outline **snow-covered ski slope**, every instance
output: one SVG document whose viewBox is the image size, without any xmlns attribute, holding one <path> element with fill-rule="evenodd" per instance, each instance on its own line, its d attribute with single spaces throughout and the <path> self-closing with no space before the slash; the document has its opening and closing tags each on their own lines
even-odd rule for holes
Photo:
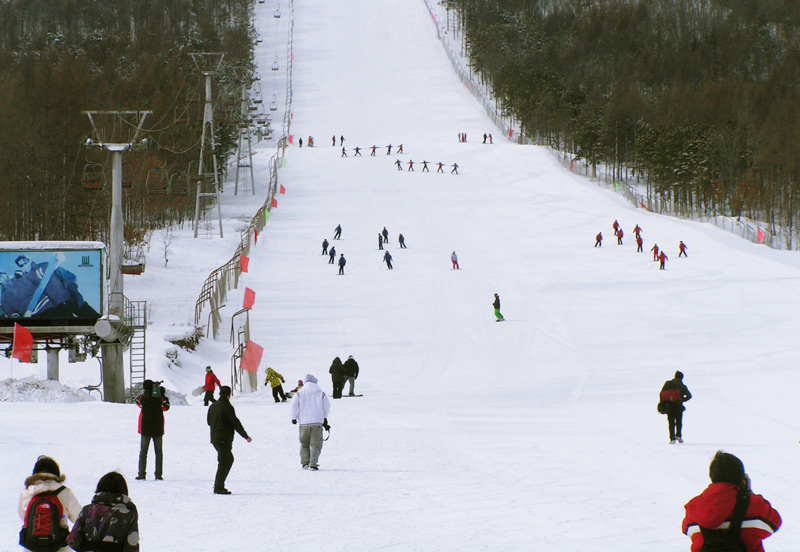
<svg viewBox="0 0 800 552">
<path fill-rule="evenodd" d="M 356 385 L 361 401 L 332 401 L 330 440 L 324 444 L 319 473 L 300 470 L 296 427 L 290 424 L 288 404 L 274 404 L 268 390 L 233 399 L 252 444 L 236 437 L 228 497 L 211 494 L 216 456 L 209 442 L 203 403 L 191 395 L 209 362 L 227 384 L 229 345 L 205 340 L 194 355 L 181 354 L 181 368 L 168 368 L 158 340 L 190 322 L 202 279 L 231 256 L 239 229 L 262 201 L 225 195 L 226 240 L 176 231 L 169 268 L 157 268 L 162 254 L 154 244 L 146 275 L 129 283 L 129 295 L 152 302 L 150 375 L 189 395 L 190 407 L 175 407 L 166 414 L 164 482 L 145 481 L 134 481 L 138 451 L 135 405 L 0 403 L 3 532 L 12 550 L 20 523 L 13 509 L 24 478 L 39 453 L 55 455 L 79 499 L 88 503 L 99 475 L 116 468 L 126 475 L 139 510 L 143 550 L 305 550 L 655 552 L 690 549 L 680 530 L 684 504 L 706 486 L 709 460 L 718 448 L 739 455 L 754 485 L 783 516 L 787 525 L 765 543 L 770 552 L 798 550 L 800 431 L 796 404 L 800 297 L 798 256 L 747 243 L 714 227 L 650 214 L 562 168 L 545 149 L 506 143 L 453 74 L 422 0 L 299 0 L 295 2 L 292 145 L 279 178 L 286 189 L 251 255 L 250 271 L 227 300 L 226 317 L 238 310 L 245 285 L 258 294 L 251 316 L 251 338 L 265 348 L 263 364 L 285 375 L 287 391 L 309 372 L 330 392 L 330 360 L 354 355 L 362 369 Z M 684 445 L 669 445 L 665 417 L 655 412 L 659 388 L 678 368 L 694 395 L 684 417 Z M 323 237 L 348 259 L 344 277 L 320 254 Z M 263 34 L 273 32 L 275 0 L 256 5 Z M 385 225 L 395 270 L 387 271 L 376 238 Z M 662 272 L 648 251 L 656 242 L 670 258 Z M 262 191 L 269 149 L 255 156 Z M 491 303 L 498 292 L 506 322 L 496 324 Z M 275 53 L 265 46 L 258 59 L 265 76 Z M 636 254 L 632 228 L 642 226 L 645 252 Z M 625 231 L 624 245 L 617 245 L 610 228 L 616 218 Z M 62 364 L 63 380 L 81 383 L 70 366 Z M 297 138 L 311 135 L 317 146 L 298 148 Z M 678 241 L 687 243 L 689 258 L 678 258 Z M 461 270 L 451 270 L 450 252 L 457 251 Z M 342 159 L 338 136 L 344 135 L 348 158 Z M 606 238 L 601 249 L 592 247 L 599 230 Z M 494 145 L 481 144 L 483 132 L 493 133 Z M 335 225 L 342 224 L 342 240 L 331 240 Z M 398 249 L 397 234 L 404 234 L 408 249 Z"/>
</svg>

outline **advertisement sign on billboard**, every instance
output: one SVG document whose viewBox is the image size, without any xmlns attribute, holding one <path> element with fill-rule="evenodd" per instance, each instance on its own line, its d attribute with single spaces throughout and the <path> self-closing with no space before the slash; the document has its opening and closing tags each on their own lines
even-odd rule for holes
<svg viewBox="0 0 800 552">
<path fill-rule="evenodd" d="M 102 315 L 104 307 L 104 249 L 102 244 L 73 242 L 49 242 L 53 247 L 45 248 L 44 244 L 35 242 L 38 248 L 25 247 L 32 242 L 4 242 L 0 247 L 0 325 L 9 325 L 16 321 L 38 325 L 57 324 L 75 325 L 80 324 L 93 324 Z"/>
</svg>

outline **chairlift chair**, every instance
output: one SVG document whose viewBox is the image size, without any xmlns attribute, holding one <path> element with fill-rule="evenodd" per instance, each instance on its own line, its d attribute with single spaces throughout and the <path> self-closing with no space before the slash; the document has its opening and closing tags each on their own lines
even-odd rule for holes
<svg viewBox="0 0 800 552">
<path fill-rule="evenodd" d="M 120 273 L 128 275 L 140 275 L 144 272 L 146 263 L 146 257 L 142 246 L 140 245 L 134 248 L 126 244 L 124 248 L 122 263 L 120 265 Z"/>
<path fill-rule="evenodd" d="M 189 192 L 189 180 L 188 173 L 184 172 L 179 173 L 175 173 L 170 176 L 169 183 L 169 189 L 168 194 L 173 195 L 188 196 Z"/>
<path fill-rule="evenodd" d="M 271 67 L 272 71 L 277 71 L 279 70 L 279 66 L 278 57 L 276 56 L 274 61 Z"/>
<path fill-rule="evenodd" d="M 279 4 L 274 13 L 274 18 L 276 19 L 280 19 L 281 15 L 280 8 Z"/>
<path fill-rule="evenodd" d="M 277 104 L 276 95 L 273 96 L 273 100 L 271 103 L 269 107 L 270 111 L 277 111 Z"/>
<path fill-rule="evenodd" d="M 174 119 L 173 119 L 175 123 L 188 123 L 189 119 L 189 111 L 188 106 L 176 106 L 174 113 Z"/>
<path fill-rule="evenodd" d="M 169 180 L 168 175 L 165 169 L 161 167 L 156 167 L 149 170 L 146 177 L 145 186 L 146 192 L 153 195 L 158 194 L 164 194 L 169 192 Z"/>
<path fill-rule="evenodd" d="M 84 167 L 82 177 L 82 185 L 84 189 L 91 190 L 102 190 L 105 184 L 105 172 L 103 166 L 97 163 L 87 163 Z"/>
</svg>

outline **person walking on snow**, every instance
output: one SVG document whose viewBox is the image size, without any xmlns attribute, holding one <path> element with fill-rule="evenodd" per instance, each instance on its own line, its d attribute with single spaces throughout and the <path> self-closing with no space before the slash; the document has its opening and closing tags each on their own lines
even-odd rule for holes
<svg viewBox="0 0 800 552">
<path fill-rule="evenodd" d="M 620 227 L 620 226 L 617 220 L 615 220 L 612 226 L 615 235 L 616 235 L 618 230 Z"/>
<path fill-rule="evenodd" d="M 344 147 L 342 147 L 342 150 L 341 157 L 347 158 L 348 156 L 346 152 L 346 148 Z"/>
<path fill-rule="evenodd" d="M 224 487 L 226 479 L 234 462 L 234 457 L 232 453 L 232 447 L 235 431 L 241 435 L 248 443 L 253 442 L 237 417 L 233 406 L 230 402 L 231 390 L 230 386 L 221 386 L 220 391 L 220 399 L 208 408 L 207 421 L 210 428 L 210 440 L 218 454 L 218 465 L 216 473 L 213 492 L 217 494 L 228 495 L 232 493 Z"/>
<path fill-rule="evenodd" d="M 686 254 L 687 247 L 682 240 L 681 242 L 680 240 L 679 248 L 680 250 L 679 257 L 684 256 L 688 257 L 687 252 Z"/>
<path fill-rule="evenodd" d="M 398 171 L 402 171 L 402 167 L 401 163 L 398 158 L 394 164 L 398 167 L 397 168 Z"/>
<path fill-rule="evenodd" d="M 148 379 L 143 383 L 143 393 L 135 400 L 140 409 L 138 424 L 138 432 L 140 436 L 140 448 L 137 480 L 146 480 L 146 468 L 150 442 L 152 441 L 155 455 L 155 480 L 162 480 L 163 466 L 162 442 L 164 433 L 164 412 L 170 409 L 170 402 L 163 387 Z"/>
<path fill-rule="evenodd" d="M 663 250 L 659 253 L 659 258 L 660 264 L 659 269 L 661 270 L 665 270 L 665 261 L 669 259 Z"/>
<path fill-rule="evenodd" d="M 596 235 L 596 242 L 594 246 L 595 247 L 602 247 L 602 241 L 603 237 L 601 232 Z"/>
<path fill-rule="evenodd" d="M 453 169 L 451 170 L 451 174 L 458 174 L 458 167 L 457 163 L 455 163 L 452 165 Z"/>
<path fill-rule="evenodd" d="M 335 264 L 335 262 L 336 252 L 335 247 L 332 247 L 329 253 L 329 264 Z"/>
<path fill-rule="evenodd" d="M 354 149 L 355 153 L 354 157 L 357 156 L 361 156 L 360 149 L 360 147 L 355 147 Z"/>
<path fill-rule="evenodd" d="M 384 239 L 384 243 L 389 243 L 388 236 L 389 238 L 389 233 L 385 226 L 381 232 L 382 234 Z"/>
<path fill-rule="evenodd" d="M 322 243 L 322 255 L 327 255 L 327 250 L 329 243 L 327 240 L 328 239 L 324 239 Z"/>
<path fill-rule="evenodd" d="M 409 160 L 408 164 L 408 168 L 407 170 L 411 172 L 414 172 L 413 164 L 414 166 L 414 164 L 413 160 Z"/>
<path fill-rule="evenodd" d="M 285 381 L 282 375 L 278 373 L 269 366 L 266 371 L 266 377 L 264 385 L 271 384 L 272 393 L 275 403 L 282 402 L 286 402 L 287 399 L 282 386 Z"/>
<path fill-rule="evenodd" d="M 455 270 L 459 269 L 458 259 L 455 251 L 453 251 L 451 255 L 452 269 Z"/>
<path fill-rule="evenodd" d="M 375 156 L 376 154 L 376 150 L 377 146 L 375 145 L 374 144 L 371 148 L 371 152 L 370 156 Z"/>
<path fill-rule="evenodd" d="M 379 250 L 383 250 L 383 237 L 381 233 L 378 233 L 378 248 Z"/>
<path fill-rule="evenodd" d="M 496 319 L 497 322 L 505 320 L 503 316 L 500 312 L 500 300 L 499 296 L 496 292 L 494 295 L 494 303 L 493 301 L 494 312 Z"/>
<path fill-rule="evenodd" d="M 636 234 L 637 252 L 643 252 L 643 239 L 640 234 Z"/>
<path fill-rule="evenodd" d="M 667 415 L 670 440 L 670 444 L 683 443 L 682 436 L 682 416 L 685 408 L 682 404 L 693 397 L 683 381 L 684 374 L 680 371 L 676 371 L 673 379 L 666 381 L 662 387 L 659 397 L 659 411 L 663 411 Z"/>
<path fill-rule="evenodd" d="M 344 363 L 343 368 L 343 373 L 346 380 L 349 384 L 349 396 L 354 396 L 354 384 L 359 374 L 359 365 L 351 354 Z"/>
<path fill-rule="evenodd" d="M 333 361 L 328 371 L 331 375 L 332 383 L 332 396 L 335 400 L 341 398 L 345 380 L 343 364 L 338 356 Z"/>
<path fill-rule="evenodd" d="M 657 244 L 656 243 L 652 249 L 651 247 L 651 251 L 653 251 L 653 261 L 657 261 L 659 257 L 659 248 Z"/>
<path fill-rule="evenodd" d="M 336 226 L 334 234 L 333 239 L 340 239 L 342 232 L 341 224 Z"/>
<path fill-rule="evenodd" d="M 328 397 L 318 386 L 316 377 L 307 373 L 303 387 L 294 396 L 291 405 L 292 424 L 299 424 L 300 457 L 302 469 L 319 470 L 319 458 L 323 445 L 323 429 L 330 430 L 327 418 L 330 411 L 330 403 Z"/>
<path fill-rule="evenodd" d="M 426 161 L 422 161 L 423 167 L 421 172 L 429 172 L 428 166 L 428 162 Z"/>
<path fill-rule="evenodd" d="M 339 270 L 339 275 L 344 275 L 344 268 L 346 264 L 346 260 L 343 254 L 341 254 L 338 262 Z"/>
<path fill-rule="evenodd" d="M 205 393 L 204 398 L 204 406 L 208 406 L 209 402 L 213 403 L 217 400 L 214 397 L 214 391 L 217 386 L 222 387 L 220 382 L 213 372 L 211 366 L 206 366 L 206 372 L 204 388 Z"/>
<path fill-rule="evenodd" d="M 386 251 L 383 260 L 386 262 L 388 271 L 393 269 L 392 264 L 392 257 L 389 251 Z"/>
<path fill-rule="evenodd" d="M 398 239 L 399 244 L 400 248 L 406 248 L 406 247 L 403 234 L 399 234 Z"/>
<path fill-rule="evenodd" d="M 617 232 L 618 245 L 623 245 L 623 240 L 622 242 L 623 235 L 623 231 L 621 227 L 620 227 Z"/>
<path fill-rule="evenodd" d="M 438 162 L 437 164 L 437 168 L 438 167 L 436 172 L 439 173 L 443 173 L 443 168 L 444 164 L 442 162 Z"/>
</svg>

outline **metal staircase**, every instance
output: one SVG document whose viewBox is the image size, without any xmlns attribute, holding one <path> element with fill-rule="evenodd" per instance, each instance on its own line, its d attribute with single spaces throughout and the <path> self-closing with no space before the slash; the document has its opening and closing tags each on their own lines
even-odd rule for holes
<svg viewBox="0 0 800 552">
<path fill-rule="evenodd" d="M 130 301 L 125 307 L 125 321 L 127 325 L 133 329 L 130 345 L 129 354 L 130 363 L 129 366 L 129 376 L 131 392 L 132 396 L 136 396 L 141 390 L 146 377 L 146 334 L 147 318 L 146 301 Z"/>
</svg>

